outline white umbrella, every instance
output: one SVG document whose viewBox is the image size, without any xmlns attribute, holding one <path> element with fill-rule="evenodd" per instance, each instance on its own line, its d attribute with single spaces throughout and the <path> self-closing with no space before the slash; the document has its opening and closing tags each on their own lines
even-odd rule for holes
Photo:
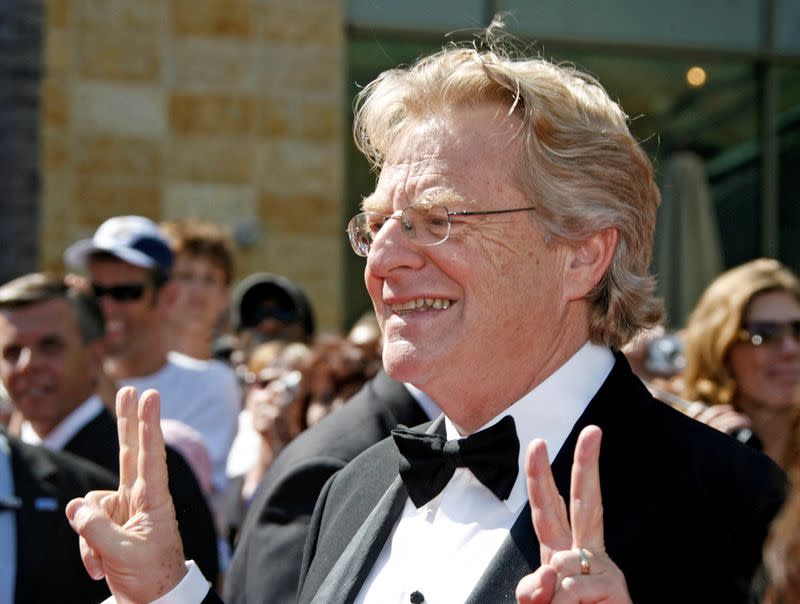
<svg viewBox="0 0 800 604">
<path fill-rule="evenodd" d="M 664 163 L 661 181 L 662 204 L 659 209 L 654 246 L 654 269 L 657 277 L 659 293 L 664 297 L 667 314 L 666 324 L 674 330 L 682 327 L 703 290 L 723 270 L 723 265 L 717 220 L 703 163 L 696 153 L 685 151 L 670 155 Z"/>
</svg>

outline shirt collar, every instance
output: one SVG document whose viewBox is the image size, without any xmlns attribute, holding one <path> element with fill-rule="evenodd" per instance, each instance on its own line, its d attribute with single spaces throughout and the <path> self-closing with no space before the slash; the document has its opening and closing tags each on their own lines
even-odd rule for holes
<svg viewBox="0 0 800 604">
<path fill-rule="evenodd" d="M 42 446 L 51 450 L 62 450 L 66 445 L 85 425 L 102 411 L 102 403 L 98 395 L 93 395 L 74 410 L 67 416 L 43 439 L 39 436 L 27 420 L 22 423 L 20 436 L 23 441 L 29 444 Z"/>
<path fill-rule="evenodd" d="M 543 439 L 547 444 L 549 458 L 552 463 L 575 424 L 607 377 L 615 362 L 614 355 L 609 348 L 588 342 L 544 381 L 500 414 L 486 423 L 481 429 L 491 426 L 507 415 L 514 417 L 520 446 L 518 475 L 506 504 L 510 510 L 519 511 L 527 501 L 527 487 L 525 471 L 525 460 L 528 444 L 537 437 Z M 447 439 L 461 438 L 453 423 L 445 416 Z"/>
</svg>

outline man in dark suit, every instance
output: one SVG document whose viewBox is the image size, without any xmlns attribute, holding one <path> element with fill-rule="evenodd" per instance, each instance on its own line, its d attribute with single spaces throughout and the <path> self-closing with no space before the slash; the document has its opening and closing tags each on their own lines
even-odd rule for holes
<svg viewBox="0 0 800 604">
<path fill-rule="evenodd" d="M 510 58 L 491 27 L 484 48 L 450 47 L 407 68 L 387 71 L 359 93 L 354 124 L 357 142 L 381 171 L 376 187 L 347 228 L 354 252 L 366 257 L 365 280 L 383 335 L 383 365 L 391 378 L 416 385 L 440 405 L 445 415 L 427 428 L 396 430 L 329 480 L 314 512 L 301 574 L 300 602 L 372 604 L 390 602 L 502 602 L 531 599 L 523 577 L 532 571 L 546 574 L 539 602 L 591 602 L 597 585 L 611 580 L 625 596 L 618 602 L 744 602 L 768 523 L 782 502 L 782 473 L 765 457 L 653 400 L 617 351 L 640 330 L 656 324 L 662 313 L 649 269 L 658 195 L 651 162 L 630 134 L 623 111 L 591 76 L 539 59 Z M 147 601 L 159 596 L 194 601 L 213 599 L 193 566 L 185 567 L 162 521 L 141 546 L 152 555 L 141 563 L 125 562 L 117 523 L 98 505 L 99 495 L 91 494 L 67 506 L 74 527 L 93 549 L 84 558 L 90 568 L 102 568 L 116 594 Z M 155 503 L 136 507 L 130 531 L 144 530 L 150 521 L 171 517 L 160 464 L 145 453 L 140 460 L 143 487 Z M 156 428 L 158 396 L 149 392 L 139 401 L 138 419 Z M 143 430 L 140 451 L 159 446 L 158 430 Z M 134 422 L 132 394 L 124 391 L 121 417 Z M 130 577 L 159 577 L 162 589 L 134 584 Z M 560 496 L 571 503 L 569 517 Z"/>
<path fill-rule="evenodd" d="M 10 493 L 4 493 L 0 485 L 0 528 L 5 524 L 12 527 L 17 539 L 0 539 L 0 569 L 13 575 L 0 579 L 0 600 L 7 601 L 4 597 L 7 593 L 15 604 L 37 604 L 41 602 L 69 601 L 90 604 L 100 602 L 110 594 L 105 582 L 92 580 L 83 568 L 77 540 L 62 511 L 70 500 L 85 493 L 87 489 L 116 489 L 117 478 L 103 469 L 81 458 L 28 445 L 9 435 L 0 427 L 0 484 L 10 475 L 12 488 Z M 7 474 L 6 465 L 11 469 Z"/>
<path fill-rule="evenodd" d="M 414 393 L 421 398 L 420 403 L 406 386 L 392 379 L 382 370 L 342 407 L 293 440 L 276 460 L 265 476 L 251 503 L 225 582 L 225 600 L 230 604 L 242 604 L 268 601 L 277 602 L 296 602 L 304 543 L 315 504 L 325 482 L 363 451 L 387 437 L 398 424 L 413 426 L 423 423 L 438 414 L 438 408 L 421 393 Z"/>
<path fill-rule="evenodd" d="M 750 577 L 758 563 L 765 529 L 780 503 L 780 471 L 761 455 L 733 445 L 734 439 L 712 431 L 653 399 L 618 352 L 614 368 L 579 419 L 551 466 L 559 492 L 570 498 L 570 468 L 580 429 L 591 424 L 603 430 L 604 444 L 599 468 L 603 490 L 605 546 L 609 556 L 624 572 L 632 602 L 745 602 Z M 397 451 L 389 438 L 348 465 L 324 490 L 309 535 L 300 602 L 320 601 L 330 604 L 352 601 L 367 578 L 352 569 L 371 568 L 380 557 L 386 537 L 380 530 L 393 526 L 402 513 L 407 494 L 397 474 Z M 475 603 L 506 601 L 513 597 L 519 578 L 538 569 L 541 559 L 528 505 L 510 529 L 510 537 L 463 601 Z M 680 560 L 681 574 L 692 582 L 663 580 L 665 560 Z M 440 601 L 421 584 L 418 590 L 432 602 Z M 425 543 L 416 544 L 420 557 L 425 558 Z M 707 507 L 711 501 L 719 501 L 712 514 Z M 708 557 L 713 549 L 725 553 L 717 557 Z M 366 521 L 377 510 L 379 518 Z M 752 493 L 766 494 L 751 499 Z"/>
<path fill-rule="evenodd" d="M 91 296 L 71 290 L 57 277 L 34 273 L 13 280 L 0 287 L 0 376 L 13 402 L 25 419 L 22 425 L 22 440 L 54 450 L 63 450 L 91 461 L 115 474 L 119 474 L 119 445 L 115 420 L 98 396 L 97 389 L 102 370 L 104 321 L 100 308 Z M 191 468 L 179 452 L 167 446 L 166 450 L 170 492 L 174 497 L 182 540 L 185 548 L 209 576 L 215 579 L 219 564 L 214 521 L 207 500 Z"/>
</svg>

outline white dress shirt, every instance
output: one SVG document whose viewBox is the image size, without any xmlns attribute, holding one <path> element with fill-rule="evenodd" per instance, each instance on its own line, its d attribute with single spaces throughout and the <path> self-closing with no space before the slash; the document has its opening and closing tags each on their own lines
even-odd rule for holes
<svg viewBox="0 0 800 604">
<path fill-rule="evenodd" d="M 31 424 L 26 419 L 21 426 L 20 439 L 25 443 L 42 447 L 54 451 L 61 451 L 71 439 L 88 423 L 102 411 L 103 406 L 99 396 L 93 395 L 68 415 L 48 434 L 43 439 L 35 432 Z"/>
<path fill-rule="evenodd" d="M 551 464 L 582 413 L 608 376 L 615 362 L 613 354 L 608 348 L 587 343 L 563 365 L 536 388 L 481 428 L 489 427 L 507 415 L 514 417 L 520 445 L 518 474 L 508 500 L 500 501 L 467 468 L 458 468 L 444 490 L 435 498 L 418 509 L 408 500 L 401 516 L 356 599 L 356 604 L 407 604 L 414 590 L 424 594 L 426 604 L 439 604 L 464 602 L 496 554 L 527 501 L 527 485 L 524 467 L 527 444 L 538 437 L 546 441 Z M 193 569 L 172 591 L 158 599 L 158 604 L 196 604 L 201 600 L 195 596 L 208 586 L 201 574 Z M 446 416 L 445 423 L 448 440 L 462 438 Z"/>
</svg>

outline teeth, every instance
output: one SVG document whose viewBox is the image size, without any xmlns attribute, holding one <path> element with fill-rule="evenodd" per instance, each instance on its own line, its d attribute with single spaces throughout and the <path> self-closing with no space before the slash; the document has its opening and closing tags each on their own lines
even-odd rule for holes
<svg viewBox="0 0 800 604">
<path fill-rule="evenodd" d="M 400 304 L 392 305 L 392 310 L 395 312 L 399 312 L 415 310 L 429 310 L 427 309 L 445 310 L 454 303 L 453 301 L 448 299 L 432 298 L 419 298 Z"/>
<path fill-rule="evenodd" d="M 397 305 L 392 305 L 392 309 L 397 312 L 402 311 L 414 310 L 416 307 L 415 301 L 412 300 L 403 304 Z"/>
</svg>

